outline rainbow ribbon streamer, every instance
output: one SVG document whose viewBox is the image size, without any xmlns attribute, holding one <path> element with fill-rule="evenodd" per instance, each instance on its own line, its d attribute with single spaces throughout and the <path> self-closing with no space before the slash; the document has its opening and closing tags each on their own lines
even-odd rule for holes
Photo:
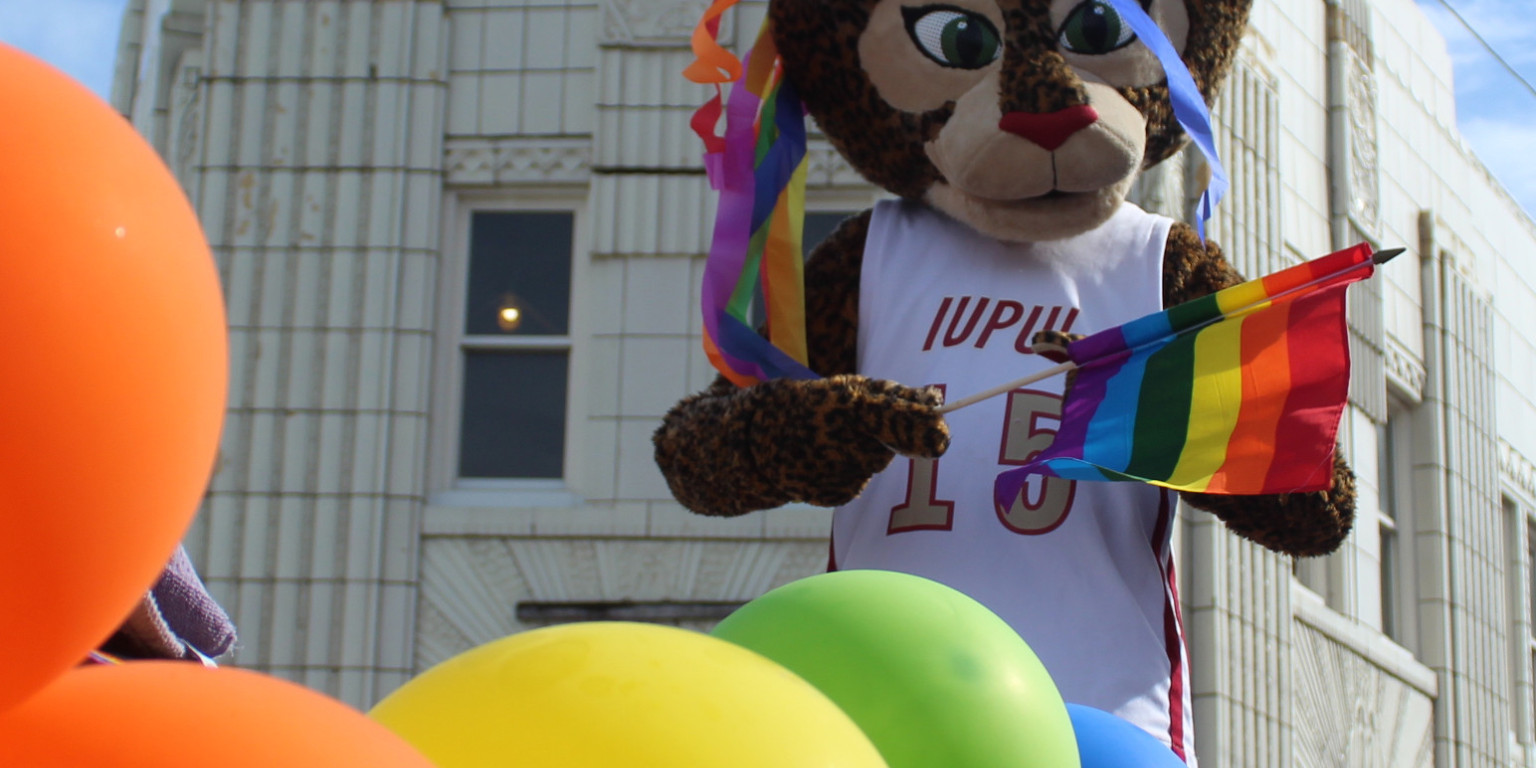
<svg viewBox="0 0 1536 768">
<path fill-rule="evenodd" d="M 697 61 L 684 72 L 692 81 L 716 84 L 717 95 L 697 111 L 691 123 L 706 145 L 705 163 L 712 185 L 720 194 L 712 245 L 706 265 L 701 301 L 704 323 L 704 347 L 714 367 L 737 386 L 746 386 L 777 378 L 818 379 L 808 367 L 801 246 L 805 204 L 806 150 L 805 110 L 793 86 L 785 78 L 767 21 L 744 62 L 738 62 L 717 43 L 721 14 L 737 0 L 716 0 L 701 20 L 692 38 Z M 748 315 L 757 286 L 762 285 L 768 328 L 766 340 L 751 327 Z M 723 138 L 714 133 L 722 110 L 719 83 L 734 81 L 725 111 L 726 126 Z"/>
<path fill-rule="evenodd" d="M 1231 494 L 1265 494 L 1323 490 L 1331 487 L 1336 430 L 1347 398 L 1350 366 L 1345 319 L 1345 288 L 1373 273 L 1374 265 L 1396 254 L 1388 251 L 1373 257 L 1370 247 L 1362 244 L 1091 335 L 1068 345 L 1068 354 L 1078 366 L 1077 379 L 1066 396 L 1061 424 L 1051 446 L 1020 467 L 997 476 L 995 500 L 1005 510 L 1018 498 L 1030 473 L 1081 480 L 1137 480 L 1179 490 Z"/>
<path fill-rule="evenodd" d="M 683 73 L 692 81 L 715 85 L 717 94 L 696 112 L 690 124 L 706 145 L 705 165 L 712 186 L 720 195 L 715 228 L 704 280 L 701 305 L 705 329 L 703 345 L 715 369 L 741 387 L 776 378 L 818 378 L 808 367 L 801 251 L 806 167 L 804 108 L 793 86 L 785 80 L 768 21 L 742 63 L 717 43 L 721 18 L 738 0 L 714 0 L 693 32 L 692 46 L 697 58 Z M 1139 5 L 1129 0 L 1109 0 L 1164 67 L 1175 117 L 1212 167 L 1212 182 L 1202 196 L 1196 223 L 1203 239 L 1204 224 L 1229 185 L 1215 150 L 1210 118 L 1201 94 L 1172 44 Z M 755 291 L 760 284 L 766 308 L 768 335 L 766 340 L 751 327 L 748 315 Z M 723 107 L 719 84 L 733 82 L 729 103 Z M 726 122 L 724 137 L 715 132 L 723 111 Z"/>
</svg>

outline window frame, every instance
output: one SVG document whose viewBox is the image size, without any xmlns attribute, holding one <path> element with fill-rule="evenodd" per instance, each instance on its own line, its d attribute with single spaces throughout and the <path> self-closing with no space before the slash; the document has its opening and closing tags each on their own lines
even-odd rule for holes
<svg viewBox="0 0 1536 768">
<path fill-rule="evenodd" d="M 1413 476 L 1414 405 L 1389 391 L 1387 421 L 1377 425 L 1378 445 L 1382 444 L 1382 432 L 1390 443 L 1384 456 L 1378 449 L 1377 461 L 1378 481 L 1384 474 L 1392 483 L 1393 489 L 1377 488 L 1376 520 L 1378 535 L 1377 557 L 1378 567 L 1379 624 L 1382 634 L 1416 656 L 1420 645 L 1418 634 L 1418 600 L 1416 580 L 1416 536 Z M 1384 560 L 1384 539 L 1388 531 L 1396 545 L 1396 561 L 1390 575 Z M 1394 631 L 1388 626 L 1389 610 L 1401 625 Z M 1397 508 L 1390 513 L 1385 507 L 1386 498 L 1391 498 Z M 1389 473 L 1382 472 L 1383 464 L 1392 461 Z M 1389 590 L 1393 605 L 1388 606 Z"/>
<path fill-rule="evenodd" d="M 1418 402 L 1389 382 L 1388 389 L 1388 418 L 1400 420 L 1391 451 L 1384 452 L 1380 434 L 1384 426 L 1350 403 L 1346 408 L 1340 424 L 1339 443 L 1352 449 L 1348 451 L 1363 490 L 1353 531 L 1338 551 L 1324 557 L 1292 558 L 1293 585 L 1316 596 L 1316 603 L 1400 648 L 1402 654 L 1417 660 L 1421 644 L 1419 636 L 1419 599 L 1416 572 L 1417 539 L 1414 450 Z M 1395 454 L 1397 462 L 1392 476 L 1398 511 L 1390 516 L 1383 507 L 1385 500 L 1380 484 L 1382 464 Z M 1383 566 L 1383 532 L 1395 539 L 1397 559 L 1389 586 Z M 1392 593 L 1391 611 L 1403 622 L 1398 632 L 1389 632 L 1387 606 L 1383 603 L 1389 588 Z M 1365 471 L 1375 474 L 1367 483 Z"/>
<path fill-rule="evenodd" d="M 1536 544 L 1536 506 L 1528 496 L 1515 490 L 1506 482 L 1500 490 L 1501 515 L 1504 531 L 1505 599 L 1508 664 L 1510 740 L 1525 756 L 1536 754 L 1536 623 L 1536 559 L 1531 555 Z"/>
<path fill-rule="evenodd" d="M 441 264 L 438 274 L 435 367 L 428 504 L 437 507 L 567 507 L 585 503 L 577 490 L 582 443 L 581 418 L 586 394 L 581 384 L 587 379 L 588 362 L 580 352 L 589 336 L 588 320 L 577 308 L 585 305 L 590 247 L 588 227 L 589 203 L 587 190 L 555 187 L 448 193 L 444 200 Z M 467 350 L 563 350 L 567 355 L 565 434 L 561 478 L 472 478 L 459 476 L 465 357 Z M 572 214 L 570 315 L 566 336 L 503 336 L 466 334 L 464 326 L 471 255 L 471 227 L 474 213 L 567 212 Z"/>
<path fill-rule="evenodd" d="M 1357 509 L 1357 522 L 1337 551 L 1324 556 L 1291 557 L 1291 571 L 1293 584 L 1317 596 L 1319 603 L 1337 615 L 1360 620 L 1360 605 L 1363 587 L 1359 567 L 1362 545 L 1361 511 Z M 1347 403 L 1341 416 L 1337 437 L 1337 444 L 1343 447 L 1356 472 L 1360 470 L 1360 433 L 1362 424 L 1369 425 L 1372 458 L 1376 451 L 1375 429 L 1376 423 L 1353 403 Z"/>
</svg>

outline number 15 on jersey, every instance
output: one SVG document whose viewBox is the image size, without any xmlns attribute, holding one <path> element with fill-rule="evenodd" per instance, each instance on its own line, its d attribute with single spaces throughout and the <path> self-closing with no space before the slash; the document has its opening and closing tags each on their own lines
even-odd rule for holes
<svg viewBox="0 0 1536 768">
<path fill-rule="evenodd" d="M 1059 394 L 1029 389 L 1018 389 L 1009 393 L 1004 418 L 1000 426 L 998 469 L 1025 464 L 1052 444 L 1060 421 L 1063 399 Z M 922 530 L 948 530 L 952 529 L 955 503 L 945 493 L 941 470 L 944 459 L 908 458 L 908 480 L 905 500 L 890 509 L 888 534 Z M 1061 525 L 1070 513 L 1077 482 L 1055 477 L 1031 476 L 1019 495 L 1005 508 L 992 504 L 1002 528 L 1020 535 L 1038 535 L 1048 533 Z M 971 482 L 975 482 L 975 472 L 965 472 Z M 987 497 L 991 499 L 990 482 Z"/>
</svg>

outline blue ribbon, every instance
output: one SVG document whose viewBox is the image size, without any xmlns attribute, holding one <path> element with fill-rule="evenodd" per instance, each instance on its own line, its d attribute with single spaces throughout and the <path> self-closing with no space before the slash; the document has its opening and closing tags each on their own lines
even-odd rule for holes
<svg viewBox="0 0 1536 768">
<path fill-rule="evenodd" d="M 751 366 L 755 366 L 755 370 L 741 371 L 764 381 L 783 378 L 802 380 L 822 378 L 800 363 L 748 326 L 727 312 L 721 311 L 719 315 L 719 336 L 717 344 L 721 350 Z"/>
<path fill-rule="evenodd" d="M 1179 54 L 1163 32 L 1135 0 L 1107 0 L 1121 15 L 1138 37 L 1157 58 L 1164 70 L 1175 118 L 1197 148 L 1202 152 L 1212 172 L 1211 181 L 1202 195 L 1197 214 L 1196 226 L 1203 243 L 1205 235 L 1205 222 L 1211 217 L 1213 209 L 1221 201 L 1229 187 L 1229 179 L 1216 151 L 1210 115 L 1204 99 Z"/>
</svg>

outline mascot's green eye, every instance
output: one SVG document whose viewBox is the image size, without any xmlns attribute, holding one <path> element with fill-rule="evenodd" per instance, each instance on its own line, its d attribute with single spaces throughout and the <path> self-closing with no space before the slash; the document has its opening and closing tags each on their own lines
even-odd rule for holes
<svg viewBox="0 0 1536 768">
<path fill-rule="evenodd" d="M 1135 34 L 1112 5 L 1104 0 L 1087 0 L 1071 10 L 1059 33 L 1059 45 L 1067 51 L 1089 55 L 1102 55 L 1126 46 L 1136 39 Z"/>
<path fill-rule="evenodd" d="M 996 59 L 1002 49 L 998 33 L 989 20 L 977 13 L 946 6 L 925 6 L 917 8 L 906 7 L 902 9 L 909 35 L 923 53 L 940 65 L 953 68 L 976 69 L 986 66 Z"/>
</svg>

